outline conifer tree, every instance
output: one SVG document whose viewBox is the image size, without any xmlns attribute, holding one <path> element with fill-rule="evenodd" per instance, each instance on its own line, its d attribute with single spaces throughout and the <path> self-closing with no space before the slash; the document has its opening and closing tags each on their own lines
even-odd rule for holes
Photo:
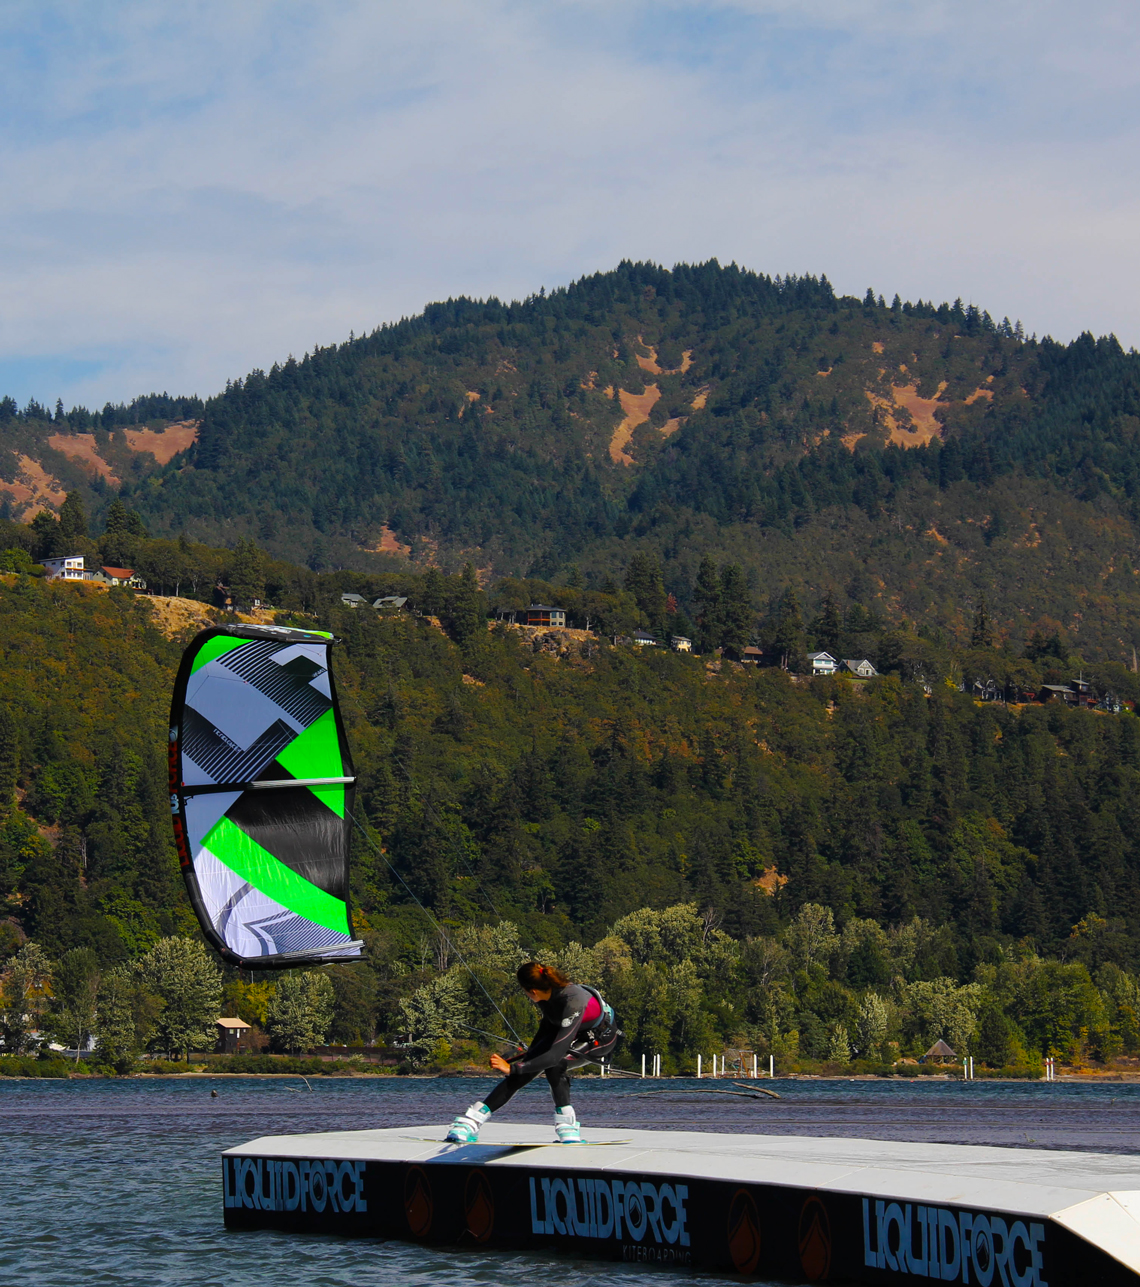
<svg viewBox="0 0 1140 1287">
<path fill-rule="evenodd" d="M 7 706 L 0 706 L 0 818 L 4 817 L 12 805 L 19 772 L 19 746 L 16 722 Z"/>
<path fill-rule="evenodd" d="M 783 594 L 777 609 L 772 645 L 773 649 L 781 658 L 781 665 L 786 669 L 794 666 L 804 651 L 804 630 L 801 612 L 795 591 L 790 586 Z"/>
<path fill-rule="evenodd" d="M 741 648 L 747 645 L 751 637 L 754 623 L 754 610 L 746 579 L 739 564 L 726 564 L 720 571 L 720 593 L 721 615 L 723 623 L 721 641 L 722 646 Z"/>
<path fill-rule="evenodd" d="M 813 631 L 817 648 L 829 652 L 834 656 L 838 650 L 840 634 L 842 629 L 842 618 L 833 594 L 830 590 L 825 593 L 819 616 L 813 624 Z"/>
<path fill-rule="evenodd" d="M 421 611 L 429 615 L 437 615 L 444 610 L 446 602 L 446 580 L 441 570 L 434 565 L 429 567 L 422 577 L 418 605 Z"/>
<path fill-rule="evenodd" d="M 265 596 L 264 555 L 254 542 L 243 538 L 238 541 L 232 559 L 229 577 L 231 597 L 235 605 L 249 606 Z"/>
<path fill-rule="evenodd" d="M 623 587 L 632 594 L 639 608 L 645 615 L 651 629 L 658 631 L 662 630 L 666 608 L 666 597 L 660 565 L 656 557 L 648 553 L 636 553 L 630 561 Z"/>
<path fill-rule="evenodd" d="M 979 600 L 974 616 L 971 635 L 971 647 L 990 647 L 992 643 L 992 636 L 984 594 Z"/>
<path fill-rule="evenodd" d="M 698 650 L 702 652 L 710 651 L 720 645 L 723 623 L 721 604 L 721 582 L 715 565 L 709 556 L 704 556 L 700 562 L 694 594 L 694 602 L 698 627 L 697 642 Z"/>
<path fill-rule="evenodd" d="M 59 520 L 49 511 L 45 509 L 36 514 L 29 525 L 34 538 L 33 557 L 38 561 L 58 555 L 62 546 Z"/>
<path fill-rule="evenodd" d="M 121 499 L 116 496 L 108 509 L 104 534 L 100 542 L 103 558 L 113 565 L 122 566 L 131 566 L 136 556 L 139 535 L 132 529 L 138 525 L 131 522 L 139 517 L 128 509 Z"/>
<path fill-rule="evenodd" d="M 68 493 L 59 511 L 59 529 L 61 537 L 68 541 L 77 538 L 86 538 L 88 534 L 87 520 L 81 494 L 74 490 Z"/>
<path fill-rule="evenodd" d="M 486 618 L 486 612 L 481 589 L 473 566 L 469 561 L 464 566 L 452 589 L 447 615 L 449 632 L 457 644 L 463 646 L 478 636 Z"/>
<path fill-rule="evenodd" d="M 129 511 L 121 499 L 117 496 L 112 502 L 107 512 L 104 535 L 109 536 L 119 536 L 128 532 L 129 522 Z"/>
</svg>

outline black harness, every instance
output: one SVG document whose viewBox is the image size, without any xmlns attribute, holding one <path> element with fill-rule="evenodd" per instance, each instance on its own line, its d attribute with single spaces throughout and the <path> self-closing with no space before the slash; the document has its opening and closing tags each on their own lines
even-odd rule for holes
<svg viewBox="0 0 1140 1287">
<path fill-rule="evenodd" d="M 617 1025 L 615 1012 L 596 989 L 584 984 L 578 984 L 600 1003 L 601 1013 L 591 1024 L 580 1029 L 581 1036 L 570 1045 L 570 1056 L 579 1062 L 596 1062 L 602 1065 L 608 1060 L 619 1038 L 624 1035 Z"/>
</svg>

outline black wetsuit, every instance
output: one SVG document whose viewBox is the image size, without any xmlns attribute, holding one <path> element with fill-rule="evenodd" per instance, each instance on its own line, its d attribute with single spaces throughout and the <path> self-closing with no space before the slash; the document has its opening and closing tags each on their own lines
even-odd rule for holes
<svg viewBox="0 0 1140 1287">
<path fill-rule="evenodd" d="M 539 1029 L 526 1052 L 511 1063 L 511 1072 L 493 1089 L 484 1102 L 491 1111 L 497 1111 L 520 1089 L 543 1071 L 549 1082 L 556 1107 L 561 1108 L 570 1105 L 570 1087 L 569 1070 L 573 1067 L 604 1060 L 613 1049 L 620 1035 L 609 1009 L 603 1003 L 601 1015 L 587 1027 L 583 1027 L 583 1015 L 594 994 L 582 986 L 572 983 L 563 988 L 553 990 L 549 1000 L 536 1003 L 543 1016 Z"/>
</svg>

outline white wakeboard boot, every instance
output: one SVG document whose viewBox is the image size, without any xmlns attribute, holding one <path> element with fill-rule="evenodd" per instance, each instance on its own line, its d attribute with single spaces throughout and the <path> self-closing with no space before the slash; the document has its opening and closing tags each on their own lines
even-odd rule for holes
<svg viewBox="0 0 1140 1287">
<path fill-rule="evenodd" d="M 492 1112 L 483 1102 L 477 1102 L 469 1107 L 453 1121 L 446 1137 L 446 1142 L 471 1143 L 476 1141 L 481 1128 L 490 1118 Z"/>
<path fill-rule="evenodd" d="M 572 1106 L 567 1106 L 563 1108 L 556 1108 L 554 1114 L 555 1131 L 559 1143 L 581 1143 L 580 1125 Z"/>
</svg>

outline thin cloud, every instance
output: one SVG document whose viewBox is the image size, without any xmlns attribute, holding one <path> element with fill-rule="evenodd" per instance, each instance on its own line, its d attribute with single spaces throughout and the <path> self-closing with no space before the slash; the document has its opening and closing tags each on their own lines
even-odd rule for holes
<svg viewBox="0 0 1140 1287">
<path fill-rule="evenodd" d="M 18 396 L 99 404 L 155 389 L 208 394 L 247 370 L 418 310 L 428 300 L 461 293 L 518 297 L 630 257 L 694 261 L 714 255 L 766 271 L 825 271 L 842 290 L 940 298 L 960 295 L 1064 338 L 1086 327 L 1140 343 L 1134 234 L 1140 191 L 1125 157 L 1137 152 L 1136 37 L 1121 5 L 1101 4 L 1079 14 L 1060 4 L 721 3 L 533 4 L 438 0 L 422 4 L 152 3 L 78 9 L 60 4 L 6 6 L 0 28 L 12 61 L 0 93 L 0 291 L 0 370 Z M 59 389 L 41 385 L 49 371 L 74 372 Z"/>
</svg>

